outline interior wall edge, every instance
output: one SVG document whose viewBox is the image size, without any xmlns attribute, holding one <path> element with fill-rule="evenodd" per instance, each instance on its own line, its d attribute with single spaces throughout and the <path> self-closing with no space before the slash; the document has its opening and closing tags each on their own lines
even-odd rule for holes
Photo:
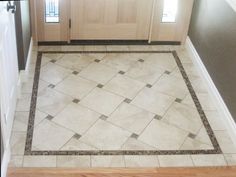
<svg viewBox="0 0 236 177">
<path fill-rule="evenodd" d="M 202 61 L 190 38 L 188 35 L 185 45 L 187 50 L 190 55 L 190 57 L 198 70 L 200 74 L 204 80 L 208 87 L 207 87 L 212 99 L 216 104 L 216 106 L 220 109 L 219 112 L 221 115 L 222 121 L 228 129 L 227 130 L 230 136 L 235 145 L 236 145 L 236 123 L 228 108 L 225 103 L 223 98 L 222 97 L 215 84 Z"/>
</svg>

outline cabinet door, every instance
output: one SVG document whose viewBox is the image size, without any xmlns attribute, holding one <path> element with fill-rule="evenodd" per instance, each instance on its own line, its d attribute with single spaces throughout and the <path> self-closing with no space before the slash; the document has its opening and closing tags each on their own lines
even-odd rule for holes
<svg viewBox="0 0 236 177">
<path fill-rule="evenodd" d="M 153 0 L 71 0 L 71 19 L 72 23 L 71 30 L 71 40 L 90 40 L 94 39 L 98 40 L 115 39 L 127 39 L 133 40 L 137 39 L 142 40 L 148 40 L 152 10 Z"/>
<path fill-rule="evenodd" d="M 190 20 L 192 10 L 193 2 L 194 0 L 163 0 L 155 0 L 155 10 L 153 19 L 152 24 L 151 37 L 150 41 L 176 41 L 184 43 L 186 39 Z M 176 6 L 175 20 L 173 20 L 171 10 L 175 11 L 175 7 L 172 6 Z M 167 15 L 164 9 L 165 7 L 165 1 L 166 1 L 169 8 L 167 7 Z M 168 16 L 168 13 L 170 13 L 170 19 L 164 19 L 163 16 L 164 15 Z M 173 1 L 177 3 L 174 5 Z"/>
<path fill-rule="evenodd" d="M 37 26 L 36 27 L 37 31 L 37 35 L 38 41 L 68 41 L 69 39 L 69 15 L 70 1 L 68 0 L 37 0 L 35 1 L 36 5 Z"/>
</svg>

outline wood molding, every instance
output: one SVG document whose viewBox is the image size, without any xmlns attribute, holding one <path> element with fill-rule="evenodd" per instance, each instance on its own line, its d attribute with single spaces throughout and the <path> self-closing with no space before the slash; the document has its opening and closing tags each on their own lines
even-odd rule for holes
<svg viewBox="0 0 236 177">
<path fill-rule="evenodd" d="M 82 169 L 76 168 L 9 168 L 8 173 L 8 177 L 59 177 L 115 177 L 198 177 L 235 177 L 236 171 L 236 165 L 231 167 L 212 167 L 190 168 L 86 168 Z"/>
</svg>

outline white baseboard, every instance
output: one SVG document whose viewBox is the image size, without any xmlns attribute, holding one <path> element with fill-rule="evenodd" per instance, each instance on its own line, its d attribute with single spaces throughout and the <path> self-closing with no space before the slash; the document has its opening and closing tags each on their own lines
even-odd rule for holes
<svg viewBox="0 0 236 177">
<path fill-rule="evenodd" d="M 19 74 L 19 77 L 17 87 L 18 87 L 17 89 L 18 97 L 20 96 L 22 84 L 23 83 L 27 81 L 27 74 L 29 66 L 31 62 L 31 58 L 33 46 L 33 40 L 31 36 L 31 39 L 28 53 L 27 58 L 27 62 L 25 68 L 25 70 L 21 70 Z"/>
<path fill-rule="evenodd" d="M 10 161 L 11 153 L 10 154 L 10 150 L 9 146 L 10 148 L 9 144 L 6 149 L 4 151 L 3 157 L 1 165 L 1 177 L 6 177 L 7 173 L 8 165 Z"/>
<path fill-rule="evenodd" d="M 199 70 L 200 74 L 207 84 L 209 89 L 209 93 L 210 93 L 212 98 L 216 104 L 219 109 L 219 112 L 222 116 L 222 123 L 224 123 L 227 128 L 227 130 L 232 140 L 235 144 L 236 146 L 236 124 L 224 101 L 215 85 L 208 72 L 206 68 L 196 50 L 189 37 L 187 37 L 186 43 L 185 45 L 187 50 L 190 55 L 193 62 Z"/>
</svg>

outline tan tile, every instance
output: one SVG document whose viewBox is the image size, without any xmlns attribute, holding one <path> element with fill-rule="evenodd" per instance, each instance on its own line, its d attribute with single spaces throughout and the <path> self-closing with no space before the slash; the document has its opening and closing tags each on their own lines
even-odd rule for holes
<svg viewBox="0 0 236 177">
<path fill-rule="evenodd" d="M 122 96 L 126 98 L 133 99 L 138 93 L 146 84 L 143 83 L 132 79 L 128 77 L 122 75 L 118 75 L 115 77 L 105 85 L 104 89 Z"/>
<path fill-rule="evenodd" d="M 216 137 L 223 153 L 236 153 L 236 147 L 234 143 L 229 135 L 227 131 L 214 131 Z"/>
<path fill-rule="evenodd" d="M 37 104 L 37 109 L 52 116 L 54 116 L 64 109 L 66 105 L 68 105 L 71 101 L 72 103 L 72 98 L 63 94 L 60 93 L 52 89 L 48 88 L 38 93 Z"/>
<path fill-rule="evenodd" d="M 131 134 L 130 133 L 107 122 L 102 120 L 98 120 L 81 138 L 81 141 L 85 142 L 86 144 L 91 145 L 101 150 L 117 150 L 121 148 L 121 147 Z"/>
<path fill-rule="evenodd" d="M 91 92 L 82 100 L 80 104 L 107 116 L 111 114 L 118 106 L 124 99 L 124 98 L 111 93 L 103 90 L 103 89 L 96 88 Z"/>
<path fill-rule="evenodd" d="M 122 156 L 91 156 L 91 161 L 92 167 L 125 167 L 124 157 Z"/>
<path fill-rule="evenodd" d="M 129 155 L 131 156 L 125 156 L 125 161 L 126 167 L 136 167 L 134 168 L 141 167 L 159 167 L 159 164 L 157 156 L 135 156 Z"/>
<path fill-rule="evenodd" d="M 15 116 L 13 126 L 13 131 L 27 131 L 28 120 L 29 116 L 29 112 L 15 112 Z"/>
<path fill-rule="evenodd" d="M 210 149 L 208 150 L 212 149 L 210 150 L 214 149 L 214 147 L 208 144 L 206 144 L 200 141 L 189 138 L 187 138 L 183 144 L 180 149 L 183 150 L 205 150 Z"/>
<path fill-rule="evenodd" d="M 30 110 L 31 94 L 21 94 L 20 98 L 17 100 L 16 111 L 21 111 L 26 112 Z"/>
<path fill-rule="evenodd" d="M 56 156 L 24 156 L 23 168 L 24 167 L 56 167 Z"/>
<path fill-rule="evenodd" d="M 23 132 L 12 132 L 10 143 L 11 147 L 11 155 L 23 155 L 24 153 L 25 148 L 26 134 L 25 132 L 21 133 Z"/>
<path fill-rule="evenodd" d="M 223 156 L 224 155 L 192 155 L 193 162 L 195 166 L 225 166 L 227 165 Z"/>
<path fill-rule="evenodd" d="M 64 79 L 69 75 L 73 72 L 72 71 L 68 69 L 66 69 L 62 67 L 57 65 L 50 62 L 50 63 L 47 64 L 41 69 L 40 78 L 45 81 L 55 85 L 62 81 Z"/>
<path fill-rule="evenodd" d="M 88 151 L 89 150 L 98 150 L 98 149 L 81 141 L 76 139 L 76 138 L 73 137 L 73 138 L 68 141 L 60 150 L 74 151 L 77 150 L 77 151 L 80 150 Z"/>
<path fill-rule="evenodd" d="M 12 156 L 8 166 L 11 167 L 22 167 L 23 163 L 23 156 Z"/>
<path fill-rule="evenodd" d="M 135 98 L 131 103 L 146 110 L 159 115 L 162 116 L 163 116 L 172 103 L 174 102 L 175 98 L 161 93 L 149 88 L 144 88 Z"/>
<path fill-rule="evenodd" d="M 160 150 L 176 150 L 180 148 L 186 138 L 188 134 L 188 132 L 186 132 L 173 126 L 167 124 L 161 121 L 155 120 L 153 120 L 144 131 L 140 136 L 138 139 L 145 143 L 155 147 Z"/>
<path fill-rule="evenodd" d="M 57 167 L 70 167 L 81 168 L 90 167 L 90 156 L 57 156 Z"/>
<path fill-rule="evenodd" d="M 84 51 L 84 46 L 82 45 L 64 45 L 66 46 L 61 46 L 61 50 L 64 51 Z"/>
<path fill-rule="evenodd" d="M 164 117 L 164 120 L 171 124 L 179 127 L 187 131 L 195 134 L 199 131 L 202 126 L 202 122 L 198 112 L 196 109 L 190 108 L 188 106 L 178 103 L 173 103 L 166 113 Z"/>
<path fill-rule="evenodd" d="M 151 121 L 154 117 L 155 115 L 144 110 L 136 107 L 132 105 L 126 103 L 122 103 L 116 110 L 108 119 L 108 121 L 125 129 L 132 133 L 140 134 Z"/>
<path fill-rule="evenodd" d="M 106 83 L 118 73 L 118 71 L 116 69 L 112 68 L 109 67 L 99 63 L 93 63 L 79 73 L 79 77 L 80 76 L 87 79 L 91 80 L 104 85 Z"/>
<path fill-rule="evenodd" d="M 95 60 L 95 58 L 89 55 L 83 54 L 65 54 L 61 59 L 56 62 L 57 65 L 59 65 L 64 68 L 67 68 L 74 71 L 74 70 L 79 71 L 80 71 L 85 68 L 91 63 Z"/>
<path fill-rule="evenodd" d="M 129 49 L 129 47 L 125 45 L 108 45 L 106 47 L 108 52 L 109 51 L 128 51 Z"/>
<path fill-rule="evenodd" d="M 106 46 L 102 45 L 85 45 L 84 47 L 84 51 L 106 51 L 106 49 L 107 51 Z"/>
<path fill-rule="evenodd" d="M 74 134 L 74 132 L 72 132 L 55 124 L 50 121 L 46 120 L 44 120 L 35 128 L 33 138 L 33 143 L 32 145 L 40 150 L 59 150 L 64 144 L 68 142 Z"/>
<path fill-rule="evenodd" d="M 205 111 L 206 116 L 210 124 L 212 129 L 215 130 L 226 130 L 225 122 L 222 120 L 222 116 L 217 112 L 219 111 Z"/>
<path fill-rule="evenodd" d="M 74 98 L 81 99 L 88 94 L 91 90 L 97 86 L 97 83 L 95 82 L 84 79 L 78 76 L 77 76 L 72 75 L 68 77 L 56 86 L 55 89 L 67 95 L 69 95 Z"/>
<path fill-rule="evenodd" d="M 236 154 L 224 154 L 225 159 L 228 165 L 233 166 L 235 166 L 236 164 Z"/>
<path fill-rule="evenodd" d="M 68 129 L 81 135 L 88 129 L 93 125 L 100 116 L 101 115 L 84 107 L 74 103 L 71 103 L 61 112 L 55 117 L 52 121 Z"/>
<path fill-rule="evenodd" d="M 158 157 L 160 165 L 160 167 L 192 167 L 193 165 L 193 163 L 191 157 L 188 155 L 162 155 L 158 156 Z"/>
<path fill-rule="evenodd" d="M 130 138 L 123 144 L 122 149 L 123 150 L 157 150 L 156 148 L 146 144 L 142 142 L 141 141 L 134 138 Z"/>
</svg>

